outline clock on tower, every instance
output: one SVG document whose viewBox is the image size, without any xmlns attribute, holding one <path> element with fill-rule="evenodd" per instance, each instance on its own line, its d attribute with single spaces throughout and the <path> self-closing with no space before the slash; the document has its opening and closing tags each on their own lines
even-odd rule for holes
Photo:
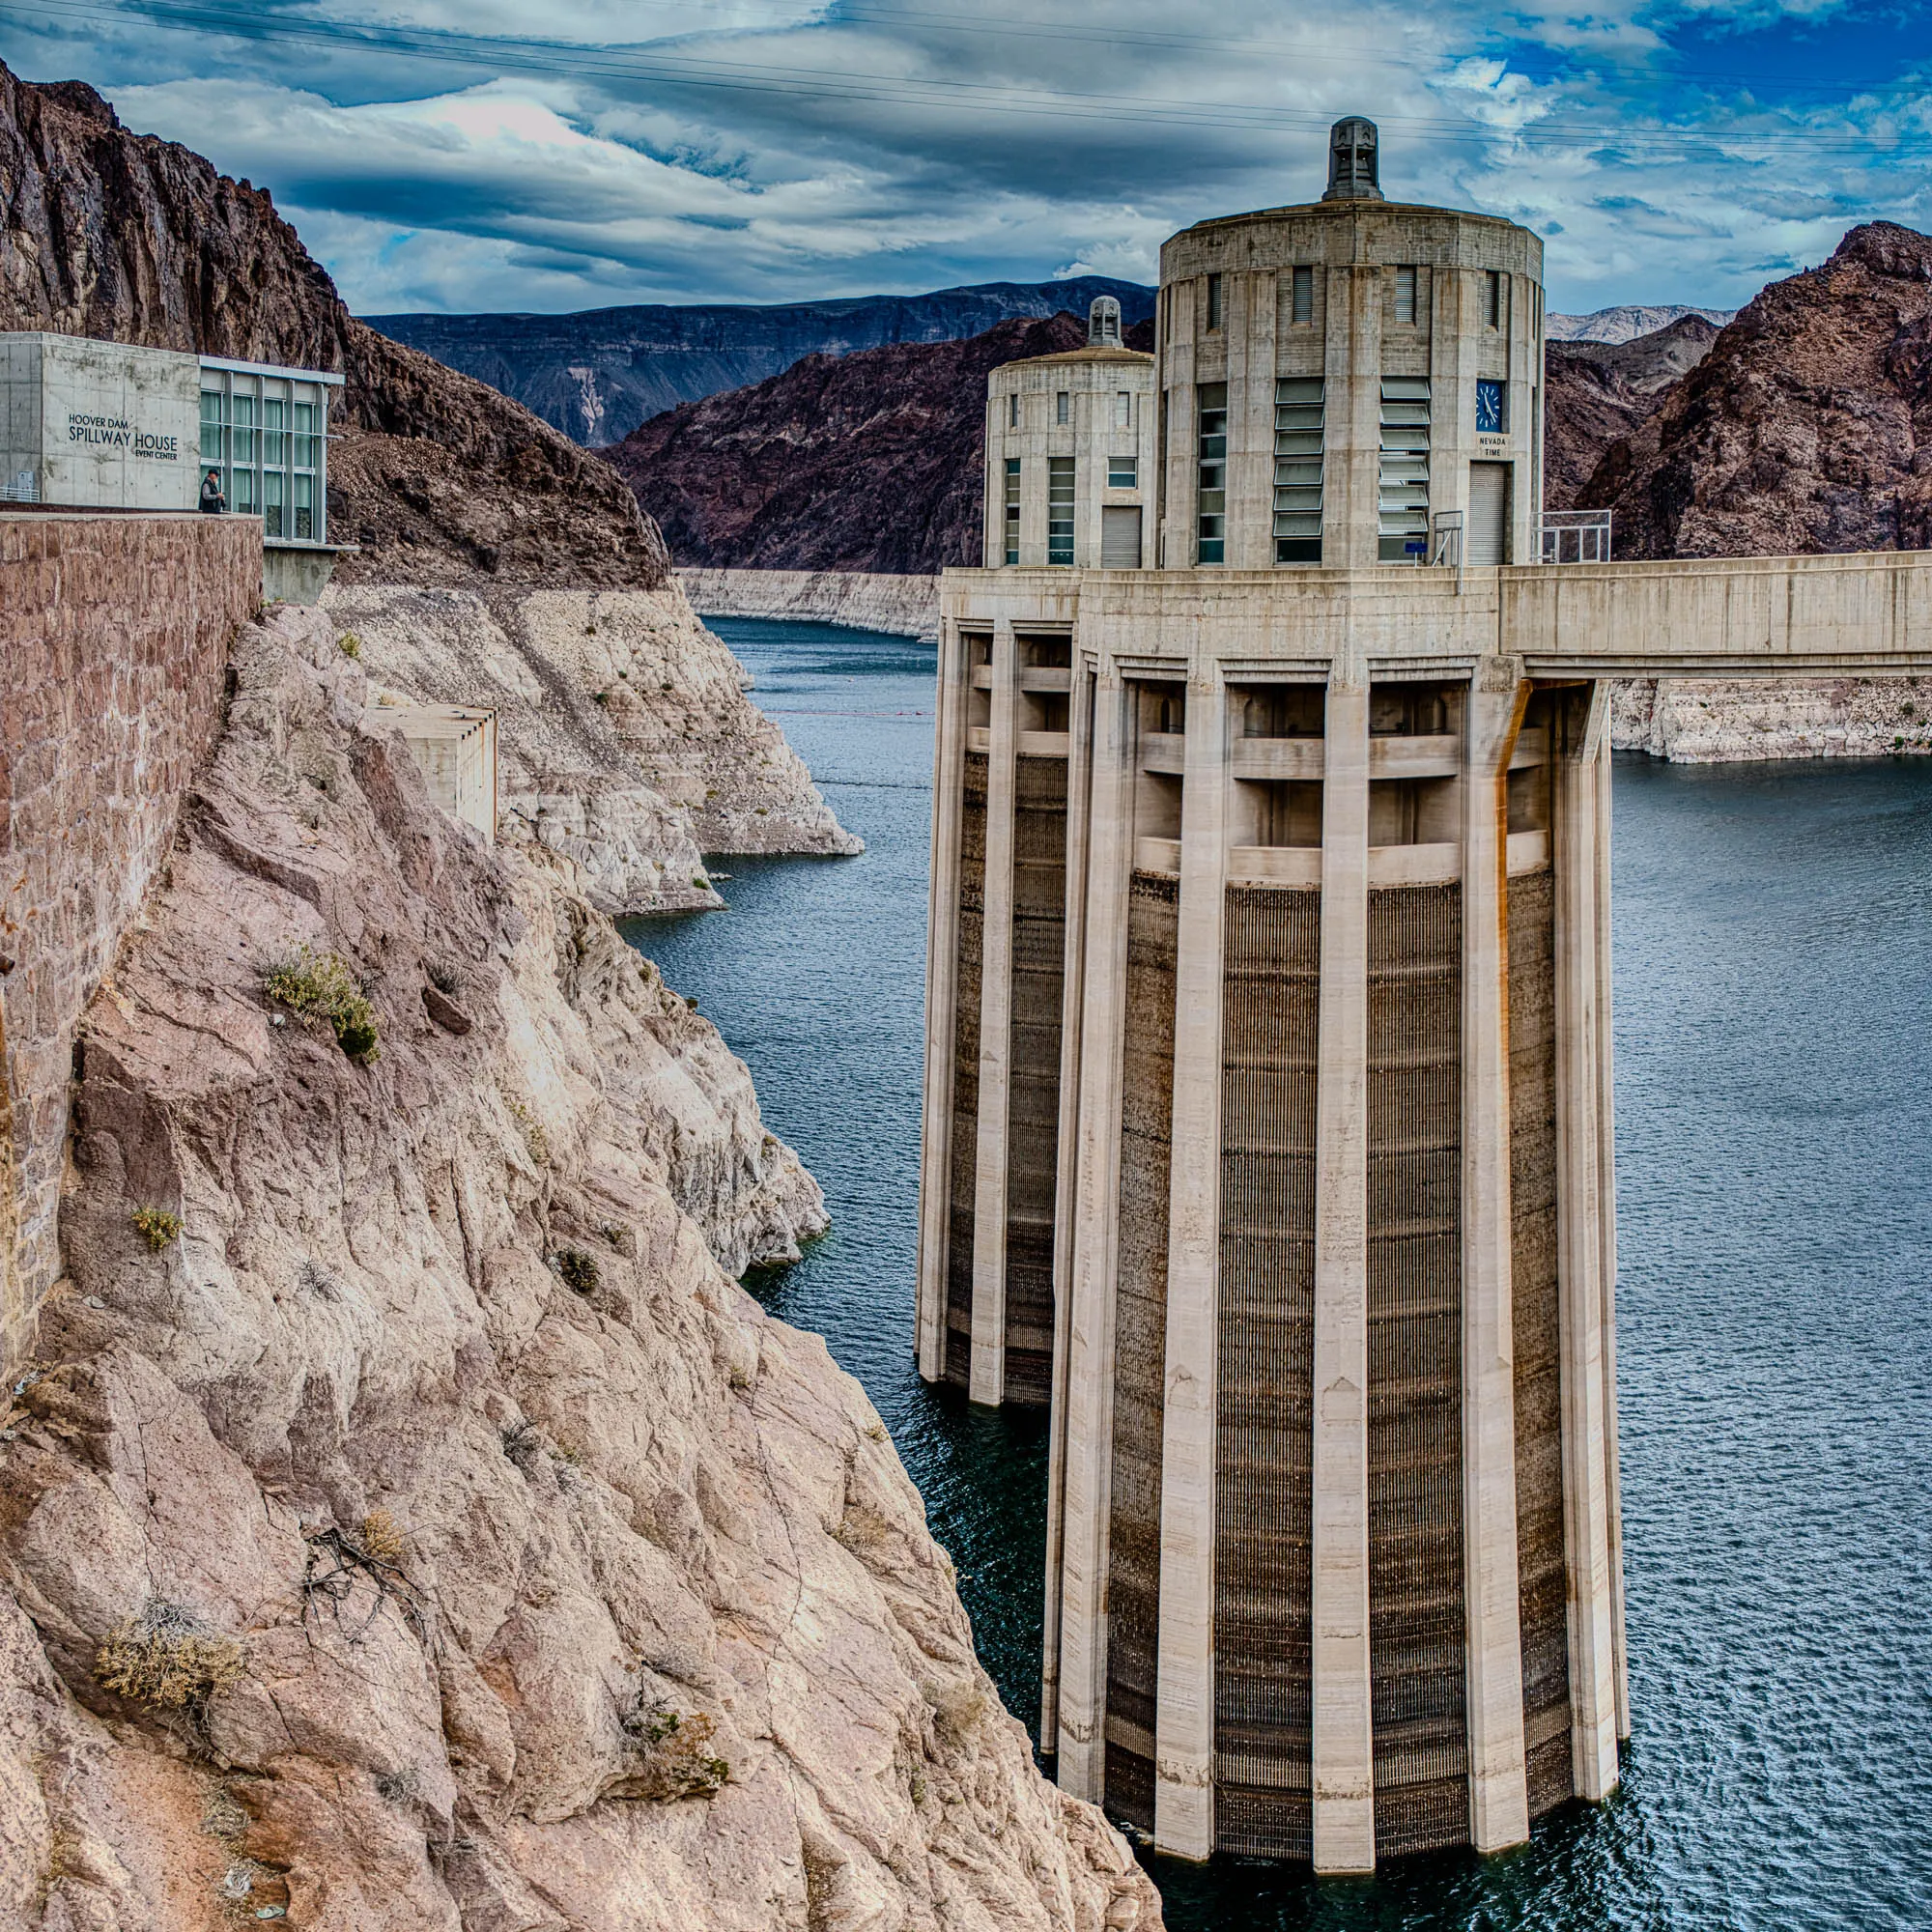
<svg viewBox="0 0 1932 1932">
<path fill-rule="evenodd" d="M 1478 381 L 1476 386 L 1476 428 L 1479 434 L 1501 435 L 1507 430 L 1505 385 L 1502 381 L 1483 379 Z"/>
</svg>

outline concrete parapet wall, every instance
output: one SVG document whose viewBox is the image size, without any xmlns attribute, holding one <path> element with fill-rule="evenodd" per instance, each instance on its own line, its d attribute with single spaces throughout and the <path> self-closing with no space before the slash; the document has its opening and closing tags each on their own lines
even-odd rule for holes
<svg viewBox="0 0 1932 1932">
<path fill-rule="evenodd" d="M 219 727 L 228 639 L 260 603 L 262 532 L 252 519 L 39 514 L 0 516 L 0 1007 L 7 1112 L 0 1194 L 0 1356 L 10 1373 L 30 1345 L 37 1309 L 61 1268 L 55 1217 L 67 1127 L 75 1026 L 166 860 L 191 776 Z"/>
</svg>

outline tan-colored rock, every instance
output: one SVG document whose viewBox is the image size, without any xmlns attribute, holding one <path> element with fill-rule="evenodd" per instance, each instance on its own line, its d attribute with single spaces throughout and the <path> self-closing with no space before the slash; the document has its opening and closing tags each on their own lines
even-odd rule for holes
<svg viewBox="0 0 1932 1932">
<path fill-rule="evenodd" d="M 539 842 L 582 867 L 585 894 L 600 910 L 618 915 L 722 903 L 708 883 L 704 854 L 856 853 L 863 843 L 842 829 L 781 733 L 747 697 L 751 680 L 721 639 L 705 629 L 675 582 L 656 591 L 474 590 L 449 587 L 337 585 L 324 603 L 378 686 L 410 699 L 490 706 L 499 713 L 499 826 L 506 837 Z"/>
<path fill-rule="evenodd" d="M 1611 725 L 1615 748 L 1639 751 L 1679 763 L 1737 762 L 1768 759 L 1873 756 L 1932 752 L 1932 687 L 1915 678 L 1860 677 L 1826 680 L 1634 679 L 1613 687 Z"/>
<path fill-rule="evenodd" d="M 812 1339 L 768 1318 L 721 1270 L 680 1187 L 726 1226 L 757 1224 L 770 1181 L 680 1153 L 678 1118 L 724 1062 L 537 846 L 495 852 L 432 808 L 402 742 L 359 729 L 367 684 L 326 618 L 285 611 L 237 642 L 231 721 L 149 923 L 90 1011 L 63 1233 L 71 1275 L 48 1302 L 34 1378 L 0 1434 L 0 1922 L 43 1931 L 215 1928 L 273 1908 L 327 1932 L 575 1932 L 1153 1927 L 1159 1907 L 1119 1834 L 1045 1783 L 977 1662 L 949 1565 L 869 1402 Z M 306 946 L 346 960 L 372 1002 L 380 1054 L 366 1063 L 264 995 L 264 970 Z M 99 1651 L 118 1632 L 178 1661 L 179 1703 L 101 1683 Z M 156 1251 L 129 1223 L 143 1206 L 180 1214 L 180 1236 Z M 424 1009 L 434 982 L 472 1022 L 453 1034 Z"/>
<path fill-rule="evenodd" d="M 701 615 L 820 622 L 937 641 L 939 630 L 939 578 L 933 575 L 895 575 L 873 572 L 691 567 L 678 569 L 675 576 Z"/>
</svg>

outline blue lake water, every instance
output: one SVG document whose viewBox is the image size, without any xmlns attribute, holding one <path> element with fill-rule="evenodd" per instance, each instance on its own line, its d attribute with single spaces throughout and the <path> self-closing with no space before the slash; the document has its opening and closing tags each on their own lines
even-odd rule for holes
<svg viewBox="0 0 1932 1932">
<path fill-rule="evenodd" d="M 1514 1932 L 1514 1928 L 1797 1932 L 1932 1926 L 1932 767 L 1915 761 L 1674 769 L 1633 758 L 1616 768 L 1615 924 L 1622 1436 L 1634 1735 L 1616 1801 L 1558 1813 L 1516 1854 L 1406 1861 L 1363 1883 L 1322 1884 L 1286 1869 L 1220 1860 L 1204 1868 L 1150 1861 L 1179 1932 Z M 850 861 L 722 861 L 730 909 L 628 928 L 753 1067 L 769 1125 L 795 1145 L 825 1187 L 835 1226 L 797 1267 L 749 1284 L 777 1314 L 819 1332 L 876 1402 L 956 1564 L 984 1662 L 1017 1717 L 1037 1719 L 1044 1418 L 980 1411 L 919 1382 L 911 1347 L 934 658 L 929 647 L 834 627 L 715 620 L 866 854 Z"/>
</svg>

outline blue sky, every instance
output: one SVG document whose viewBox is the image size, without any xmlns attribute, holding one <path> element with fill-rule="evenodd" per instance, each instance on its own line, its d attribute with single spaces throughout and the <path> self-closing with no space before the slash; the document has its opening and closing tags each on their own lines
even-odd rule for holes
<svg viewBox="0 0 1932 1932">
<path fill-rule="evenodd" d="M 1383 125 L 1383 184 L 1392 196 L 1503 213 L 1545 235 L 1550 308 L 1574 312 L 1629 300 L 1737 305 L 1770 278 L 1822 259 L 1853 222 L 1877 216 L 1932 229 L 1932 0 L 1879 7 L 1828 0 L 1457 0 L 1426 8 L 1371 0 L 1347 8 L 1194 0 L 12 0 L 0 19 L 0 56 L 27 79 L 85 78 L 110 97 L 129 127 L 182 141 L 270 189 L 358 311 L 575 308 L 642 300 L 776 301 L 1089 271 L 1151 280 L 1160 239 L 1196 218 L 1319 193 L 1327 122 L 1365 111 Z"/>
</svg>

